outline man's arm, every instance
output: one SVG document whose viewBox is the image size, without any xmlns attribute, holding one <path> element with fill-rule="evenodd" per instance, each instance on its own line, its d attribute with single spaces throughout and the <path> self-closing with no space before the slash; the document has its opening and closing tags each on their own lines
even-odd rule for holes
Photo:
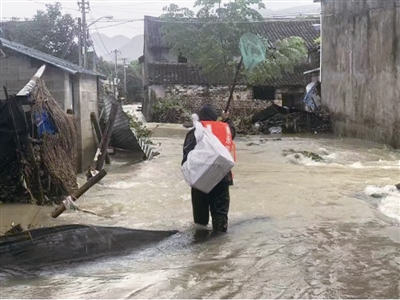
<svg viewBox="0 0 400 300">
<path fill-rule="evenodd" d="M 194 149 L 196 145 L 196 141 L 194 133 L 194 129 L 193 129 L 187 133 L 184 143 L 183 148 L 183 161 L 182 159 L 181 165 L 183 165 L 185 161 L 186 162 L 188 154 Z"/>
</svg>

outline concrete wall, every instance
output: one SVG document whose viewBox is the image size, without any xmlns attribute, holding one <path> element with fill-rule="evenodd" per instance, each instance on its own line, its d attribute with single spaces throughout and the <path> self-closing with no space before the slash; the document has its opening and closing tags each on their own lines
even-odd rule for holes
<svg viewBox="0 0 400 300">
<path fill-rule="evenodd" d="M 0 95 L 1 100 L 6 98 L 2 87 L 5 85 L 10 95 L 19 92 L 32 77 L 43 63 L 32 58 L 4 49 L 8 57 L 0 59 L 0 84 L 1 88 Z M 60 69 L 47 64 L 46 69 L 42 77 L 52 95 L 61 107 L 65 110 L 69 108 L 72 100 L 68 93 L 69 75 L 68 73 Z"/>
<path fill-rule="evenodd" d="M 78 147 L 78 172 L 84 172 L 92 164 L 97 146 L 96 138 L 92 126 L 90 119 L 90 114 L 93 112 L 98 114 L 98 89 L 97 78 L 91 75 L 77 74 L 73 76 L 72 80 L 74 87 L 74 113 L 76 120 L 78 131 L 77 143 Z"/>
<path fill-rule="evenodd" d="M 322 0 L 322 7 L 322 98 L 322 102 L 331 112 L 335 133 L 372 140 L 388 144 L 400 149 L 400 76 L 399 72 L 400 54 L 400 0 L 391 1 L 373 0 L 348 0 L 344 1 Z"/>
</svg>

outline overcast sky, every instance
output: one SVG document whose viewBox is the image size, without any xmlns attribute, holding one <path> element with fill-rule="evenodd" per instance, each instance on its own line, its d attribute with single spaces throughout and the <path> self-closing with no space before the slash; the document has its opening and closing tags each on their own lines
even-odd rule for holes
<svg viewBox="0 0 400 300">
<path fill-rule="evenodd" d="M 90 5 L 90 10 L 87 16 L 87 25 L 101 17 L 110 15 L 114 18 L 109 21 L 103 19 L 90 26 L 91 33 L 99 32 L 111 37 L 120 34 L 128 37 L 132 37 L 139 34 L 143 34 L 143 15 L 158 16 L 162 13 L 162 8 L 172 3 L 176 3 L 181 7 L 187 7 L 192 8 L 195 0 L 190 1 L 184 0 L 88 0 Z M 77 0 L 48 1 L 44 0 L 0 0 L 0 16 L 3 22 L 11 17 L 30 18 L 35 14 L 37 10 L 45 10 L 45 4 L 49 3 L 62 2 L 63 13 L 68 13 L 75 17 L 81 17 L 78 7 Z M 313 4 L 313 0 L 264 0 L 267 9 L 276 10 L 284 9 L 299 6 Z"/>
</svg>

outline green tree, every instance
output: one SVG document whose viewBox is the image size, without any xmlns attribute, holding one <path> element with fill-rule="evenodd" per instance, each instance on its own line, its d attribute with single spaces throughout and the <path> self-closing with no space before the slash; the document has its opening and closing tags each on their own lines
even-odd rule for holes
<svg viewBox="0 0 400 300">
<path fill-rule="evenodd" d="M 124 94 L 123 70 L 124 68 L 123 64 L 117 64 L 118 76 L 119 81 L 118 86 L 118 91 L 121 96 L 125 98 L 125 103 L 142 102 L 143 97 L 142 88 L 142 68 L 138 61 L 136 60 L 129 63 L 125 69 L 126 73 L 126 79 L 127 95 Z M 107 61 L 101 57 L 97 62 L 97 70 L 101 73 L 107 75 L 108 80 L 112 81 L 113 78 L 115 78 L 115 64 L 111 62 Z"/>
<path fill-rule="evenodd" d="M 27 19 L 22 21 L 16 18 L 9 22 L 3 25 L 7 33 L 6 36 L 10 39 L 21 44 L 57 57 L 65 59 L 74 63 L 78 63 L 78 45 L 73 41 L 78 33 L 78 27 L 77 23 L 70 14 L 62 14 L 62 5 L 58 2 L 54 4 L 46 4 L 46 11 L 38 10 L 31 20 Z"/>
<path fill-rule="evenodd" d="M 132 102 L 142 102 L 143 98 L 142 75 L 142 67 L 139 62 L 139 61 L 136 60 L 131 62 L 126 70 L 127 74 L 127 102 L 131 103 Z"/>
<path fill-rule="evenodd" d="M 173 53 L 186 57 L 189 63 L 199 66 L 205 75 L 212 77 L 223 72 L 224 77 L 233 80 L 234 70 L 240 56 L 239 43 L 240 37 L 249 30 L 253 21 L 263 21 L 262 15 L 254 8 L 266 8 L 262 0 L 233 0 L 228 3 L 224 3 L 220 0 L 197 0 L 193 6 L 200 8 L 196 14 L 188 8 L 180 8 L 175 3 L 163 8 L 165 13 L 160 17 L 173 22 L 167 22 L 162 28 L 164 42 L 170 46 Z M 294 66 L 307 57 L 307 50 L 304 40 L 299 37 L 291 37 L 278 41 L 273 46 L 261 36 L 267 46 L 266 60 L 250 72 L 245 73 L 248 82 L 252 84 L 262 83 L 266 78 L 281 76 L 284 71 L 293 71 Z M 189 17 L 192 22 L 187 22 Z M 184 26 L 181 21 L 185 21 Z"/>
</svg>

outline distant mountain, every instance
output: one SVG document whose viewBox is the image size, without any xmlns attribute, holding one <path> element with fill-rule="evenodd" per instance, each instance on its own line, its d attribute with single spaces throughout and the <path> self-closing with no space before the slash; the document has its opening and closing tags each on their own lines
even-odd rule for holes
<svg viewBox="0 0 400 300">
<path fill-rule="evenodd" d="M 137 60 L 142 54 L 143 56 L 144 39 L 144 35 L 137 35 L 131 39 L 123 46 L 119 49 L 121 52 L 121 56 L 127 58 L 131 61 L 133 60 Z"/>
<path fill-rule="evenodd" d="M 137 60 L 143 53 L 143 47 L 144 39 L 143 35 L 139 35 L 134 37 L 130 39 L 128 37 L 120 35 L 112 37 L 109 37 L 103 34 L 99 33 L 93 33 L 91 35 L 97 55 L 103 58 L 108 61 L 114 61 L 114 54 L 111 52 L 116 49 L 120 51 L 119 57 L 127 58 L 128 61 Z"/>
</svg>

